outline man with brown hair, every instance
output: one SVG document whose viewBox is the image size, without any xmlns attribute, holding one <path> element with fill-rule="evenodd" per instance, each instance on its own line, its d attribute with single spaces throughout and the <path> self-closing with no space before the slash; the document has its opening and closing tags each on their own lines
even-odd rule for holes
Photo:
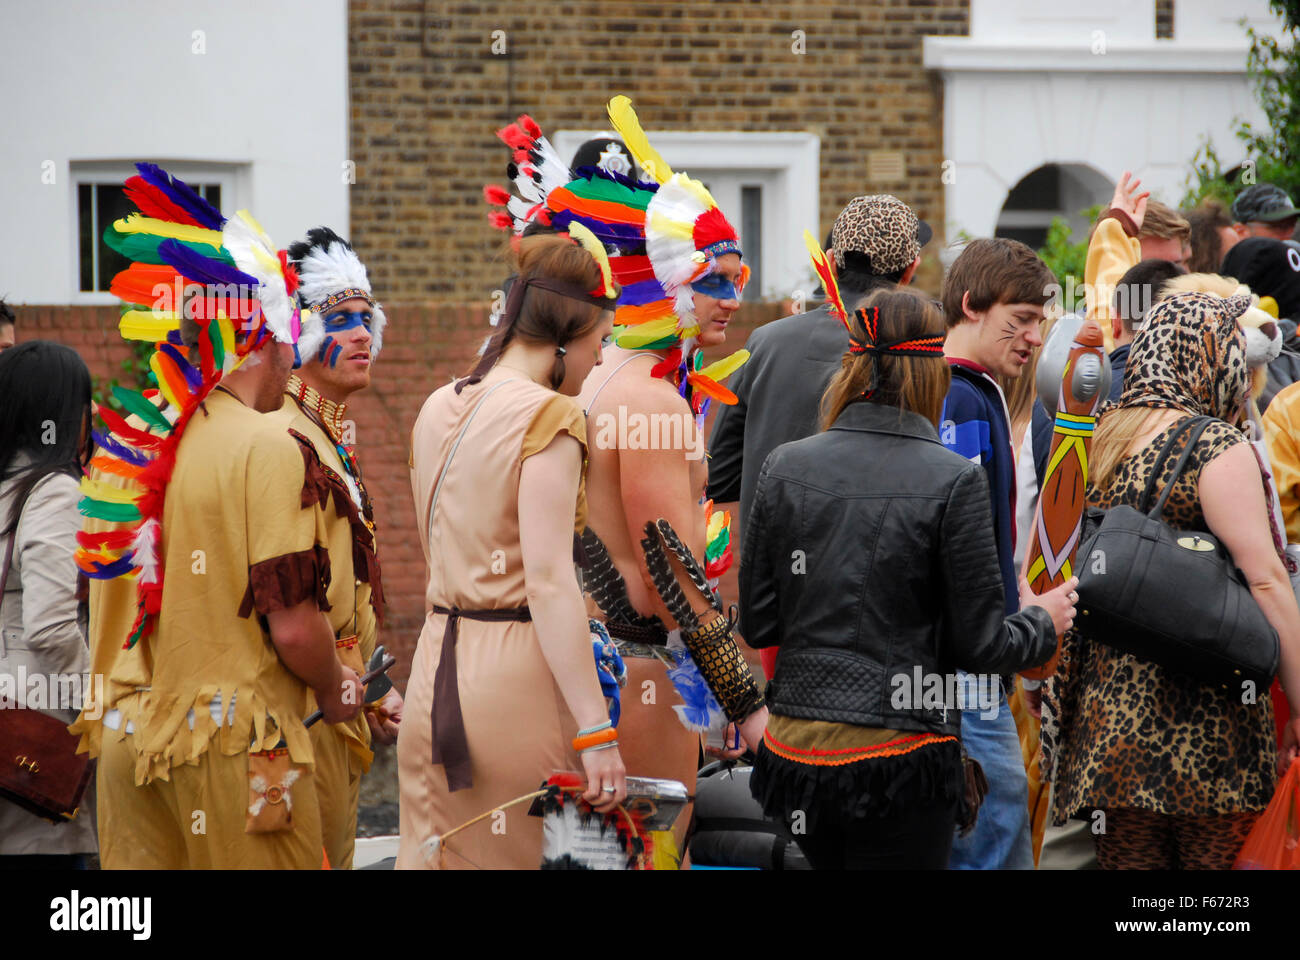
<svg viewBox="0 0 1300 960">
<path fill-rule="evenodd" d="M 1161 259 L 1185 268 L 1191 253 L 1191 226 L 1176 210 L 1158 201 L 1148 200 L 1145 214 L 1137 234 L 1140 247 L 1140 259 Z"/>
<path fill-rule="evenodd" d="M 1185 214 L 1191 229 L 1191 241 L 1192 253 L 1187 265 L 1189 273 L 1218 273 L 1227 253 L 1240 239 L 1234 229 L 1227 211 L 1220 203 L 1212 199 L 1207 199 Z"/>
<path fill-rule="evenodd" d="M 1022 588 L 1014 564 L 1015 466 L 1005 398 L 995 376 L 1019 378 L 1043 342 L 1039 330 L 1046 304 L 1057 287 L 1055 275 L 1030 248 L 1012 239 L 994 238 L 970 242 L 948 271 L 942 298 L 947 329 L 945 352 L 953 375 L 939 431 L 942 444 L 984 468 L 987 476 L 1007 616 L 1020 610 Z M 992 715 L 963 710 L 960 733 L 965 749 L 982 767 L 990 785 L 973 832 L 955 838 L 949 866 L 956 869 L 1033 869 L 1027 802 L 1028 782 L 1015 723 L 1004 690 Z"/>
</svg>

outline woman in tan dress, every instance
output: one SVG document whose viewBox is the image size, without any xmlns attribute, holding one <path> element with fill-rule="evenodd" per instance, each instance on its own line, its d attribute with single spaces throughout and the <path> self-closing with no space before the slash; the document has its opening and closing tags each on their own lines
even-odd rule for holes
<svg viewBox="0 0 1300 960">
<path fill-rule="evenodd" d="M 527 814 L 528 803 L 497 810 L 498 806 L 536 789 L 556 771 L 582 769 L 589 783 L 584 798 L 605 813 L 625 798 L 624 768 L 616 744 L 576 753 L 571 742 L 580 731 L 607 725 L 609 717 L 593 660 L 586 611 L 572 563 L 574 534 L 585 522 L 586 423 L 573 400 L 592 367 L 601 362 L 602 341 L 611 331 L 615 289 L 593 255 L 566 238 L 550 236 L 522 240 L 516 279 L 497 329 L 472 377 L 434 391 L 420 412 L 412 434 L 412 485 L 427 565 L 426 618 L 414 658 L 398 752 L 401 805 L 398 868 L 538 868 L 542 852 L 542 820 Z M 491 815 L 444 841 L 441 836 L 485 812 Z"/>
</svg>

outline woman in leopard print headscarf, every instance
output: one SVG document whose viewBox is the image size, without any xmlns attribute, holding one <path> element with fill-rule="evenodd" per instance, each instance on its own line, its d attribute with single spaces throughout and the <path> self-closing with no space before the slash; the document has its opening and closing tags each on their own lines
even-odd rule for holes
<svg viewBox="0 0 1300 960">
<path fill-rule="evenodd" d="M 1059 825 L 1076 815 L 1105 825 L 1094 837 L 1102 868 L 1228 869 L 1258 816 L 1273 797 L 1278 765 L 1271 700 L 1266 690 L 1242 694 L 1209 685 L 1108 646 L 1073 629 L 1063 641 L 1061 667 L 1045 686 L 1042 741 L 1044 778 L 1055 776 L 1053 822 Z M 1090 507 L 1136 506 L 1165 439 L 1191 415 L 1213 415 L 1171 493 L 1163 517 L 1175 529 L 1209 531 L 1222 542 L 1252 584 L 1252 593 L 1282 640 L 1281 679 L 1293 709 L 1300 704 L 1300 613 L 1273 536 L 1258 462 L 1239 427 L 1249 390 L 1244 338 L 1235 320 L 1248 307 L 1248 298 L 1192 293 L 1171 297 L 1153 307 L 1132 348 L 1119 404 L 1109 406 L 1098 426 L 1087 493 Z M 1156 484 L 1157 494 L 1168 483 L 1181 449 L 1173 450 Z M 1300 720 L 1287 726 L 1284 761 L 1294 755 Z"/>
</svg>

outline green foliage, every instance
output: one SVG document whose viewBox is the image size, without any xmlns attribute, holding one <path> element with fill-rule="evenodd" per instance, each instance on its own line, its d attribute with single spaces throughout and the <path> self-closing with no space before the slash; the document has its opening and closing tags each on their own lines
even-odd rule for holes
<svg viewBox="0 0 1300 960">
<path fill-rule="evenodd" d="M 127 413 L 112 392 L 114 387 L 123 386 L 139 390 L 149 389 L 157 386 L 155 378 L 149 366 L 149 359 L 155 349 L 153 344 L 141 341 L 129 341 L 130 355 L 120 363 L 121 377 L 102 378 L 98 377 L 93 378 L 92 387 L 92 400 L 99 405 L 106 405 L 111 409 L 123 415 Z"/>
<path fill-rule="evenodd" d="M 1038 250 L 1038 255 L 1055 274 L 1062 291 L 1060 301 L 1064 311 L 1069 312 L 1084 308 L 1084 293 L 1083 289 L 1087 250 L 1087 236 L 1075 243 L 1069 222 L 1064 217 L 1054 217 L 1047 233 L 1043 247 Z M 1102 208 L 1098 205 L 1079 212 L 1092 224 Z"/>
<path fill-rule="evenodd" d="M 1285 35 L 1282 42 L 1245 27 L 1250 44 L 1247 60 L 1247 73 L 1267 122 L 1261 129 L 1244 120 L 1237 120 L 1235 135 L 1244 146 L 1246 159 L 1240 168 L 1225 170 L 1211 144 L 1204 141 L 1194 157 L 1182 206 L 1190 207 L 1209 197 L 1228 205 L 1246 187 L 1256 183 L 1273 183 L 1293 197 L 1300 193 L 1300 3 L 1295 0 L 1270 0 L 1270 8 L 1282 18 Z"/>
</svg>

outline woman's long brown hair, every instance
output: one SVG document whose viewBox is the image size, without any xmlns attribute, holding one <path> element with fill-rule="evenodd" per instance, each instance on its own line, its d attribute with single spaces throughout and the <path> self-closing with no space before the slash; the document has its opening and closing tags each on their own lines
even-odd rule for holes
<svg viewBox="0 0 1300 960">
<path fill-rule="evenodd" d="M 854 354 L 849 352 L 845 351 L 841 361 L 841 368 L 829 384 L 821 401 L 821 429 L 829 429 L 847 406 L 863 398 L 871 383 L 873 365 L 878 366 L 876 387 L 868 399 L 877 403 L 894 406 L 919 414 L 938 427 L 951 378 L 949 367 L 942 355 L 932 356 Z M 901 289 L 883 289 L 871 292 L 857 308 L 879 307 L 877 339 L 881 343 L 945 334 L 944 316 L 934 303 L 921 295 Z M 850 320 L 854 338 L 866 342 L 866 333 L 856 311 Z"/>
</svg>

